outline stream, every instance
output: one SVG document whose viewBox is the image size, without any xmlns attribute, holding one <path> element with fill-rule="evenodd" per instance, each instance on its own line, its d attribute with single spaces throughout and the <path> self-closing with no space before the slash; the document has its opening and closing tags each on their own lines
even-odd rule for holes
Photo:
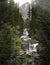
<svg viewBox="0 0 50 65">
<path fill-rule="evenodd" d="M 22 41 L 23 39 L 22 48 L 25 53 L 23 55 L 25 56 L 26 60 L 26 62 L 22 65 L 34 65 L 34 61 L 36 57 L 36 62 L 39 57 L 39 54 L 37 52 L 37 48 L 39 44 L 38 41 L 34 40 L 32 41 L 36 42 L 34 43 L 30 42 L 33 40 L 30 38 L 29 35 L 27 28 L 26 27 L 23 31 L 23 33 L 21 37 Z"/>
</svg>

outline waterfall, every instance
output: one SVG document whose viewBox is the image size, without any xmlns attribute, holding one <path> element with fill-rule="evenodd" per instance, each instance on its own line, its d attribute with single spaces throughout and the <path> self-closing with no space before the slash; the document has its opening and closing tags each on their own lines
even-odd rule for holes
<svg viewBox="0 0 50 65">
<path fill-rule="evenodd" d="M 23 30 L 23 34 L 22 34 L 21 38 L 25 42 L 25 44 L 28 44 L 29 46 L 28 50 L 29 52 L 33 52 L 34 51 L 34 52 L 37 52 L 37 47 L 39 43 L 37 41 L 36 44 L 35 43 L 32 44 L 31 41 L 32 39 L 29 37 L 29 34 L 27 28 L 26 28 Z M 26 42 L 27 42 L 27 43 Z"/>
<path fill-rule="evenodd" d="M 25 57 L 26 61 L 23 65 L 34 65 L 34 62 L 35 58 L 38 59 L 39 58 L 39 54 L 37 52 L 37 46 L 39 45 L 38 41 L 34 40 L 29 37 L 29 34 L 27 29 L 26 27 L 23 31 L 23 33 L 21 37 L 22 41 L 23 39 L 22 48 L 24 53 L 22 56 L 23 58 L 23 55 L 25 56 L 24 59 Z M 35 44 L 34 41 L 32 45 L 32 40 L 35 41 L 37 42 Z M 36 61 L 37 61 L 37 60 L 36 60 Z"/>
</svg>

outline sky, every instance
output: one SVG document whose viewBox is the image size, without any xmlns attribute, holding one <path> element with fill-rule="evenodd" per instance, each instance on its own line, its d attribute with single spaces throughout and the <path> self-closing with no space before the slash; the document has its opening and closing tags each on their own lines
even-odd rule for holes
<svg viewBox="0 0 50 65">
<path fill-rule="evenodd" d="M 31 0 L 14 0 L 15 3 L 19 3 L 19 7 L 20 6 L 25 3 L 27 2 L 31 3 Z"/>
</svg>

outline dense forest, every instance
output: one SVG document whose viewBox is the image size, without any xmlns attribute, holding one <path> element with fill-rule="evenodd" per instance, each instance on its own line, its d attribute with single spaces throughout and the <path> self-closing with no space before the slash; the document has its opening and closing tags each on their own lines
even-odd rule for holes
<svg viewBox="0 0 50 65">
<path fill-rule="evenodd" d="M 39 45 L 37 49 L 38 52 L 37 52 L 39 55 L 39 57 L 37 61 L 36 60 L 35 58 L 35 65 L 49 65 L 50 63 L 50 59 L 49 61 L 50 57 L 50 13 L 45 10 L 43 10 L 40 6 L 36 6 L 32 5 L 32 9 L 29 9 L 29 20 L 31 15 L 31 21 L 29 21 L 28 25 L 29 23 L 28 27 L 29 25 L 29 31 L 31 38 L 35 39 L 39 41 Z"/>
<path fill-rule="evenodd" d="M 15 63 L 16 62 L 16 64 L 18 65 L 17 62 L 18 64 L 18 60 L 16 61 L 15 60 L 16 58 L 16 53 L 17 55 L 20 49 L 21 51 L 21 46 L 20 46 L 22 42 L 20 38 L 21 33 L 23 29 L 23 21 L 21 13 L 19 13 L 19 6 L 18 8 L 17 4 L 15 4 L 13 0 L 10 0 L 8 4 L 8 0 L 0 0 L 0 65 L 11 65 L 9 64 L 14 65 Z M 21 25 L 22 25 L 22 26 L 21 27 Z M 11 62 L 12 62 L 12 63 L 11 64 Z"/>
<path fill-rule="evenodd" d="M 36 6 L 32 5 L 31 7 L 32 7 L 31 9 L 29 5 L 28 17 L 24 22 L 24 20 L 22 16 L 22 15 L 19 10 L 20 10 L 19 7 L 19 5 L 15 3 L 14 2 L 13 0 L 9 0 L 9 3 L 8 0 L 0 0 L 0 65 L 25 65 L 27 64 L 22 64 L 26 61 L 26 57 L 24 60 L 21 58 L 20 59 L 16 57 L 18 56 L 16 55 L 20 55 L 20 50 L 22 50 L 21 45 L 23 41 L 22 41 L 20 37 L 23 32 L 23 30 L 25 27 L 28 28 L 29 35 L 33 41 L 33 39 L 36 39 L 39 43 L 39 45 L 37 49 L 37 53 L 39 54 L 38 60 L 37 58 L 34 58 L 34 65 L 50 65 L 50 13 L 42 9 L 41 8 L 40 6 Z M 28 64 L 31 65 L 33 64 Z"/>
</svg>

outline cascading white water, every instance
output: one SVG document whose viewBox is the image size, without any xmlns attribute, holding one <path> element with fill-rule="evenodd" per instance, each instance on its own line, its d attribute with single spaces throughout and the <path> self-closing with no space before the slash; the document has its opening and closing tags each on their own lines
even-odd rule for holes
<svg viewBox="0 0 50 65">
<path fill-rule="evenodd" d="M 34 62 L 35 58 L 39 58 L 39 54 L 37 52 L 37 46 L 39 45 L 37 41 L 35 40 L 33 40 L 34 41 L 35 41 L 37 42 L 32 44 L 32 41 L 31 43 L 32 39 L 29 37 L 29 34 L 27 29 L 26 27 L 23 31 L 23 33 L 21 37 L 21 38 L 23 41 L 23 47 L 26 47 L 22 50 L 25 52 L 23 55 L 27 54 L 26 55 L 25 59 L 26 58 L 26 62 L 22 65 L 34 65 Z M 26 57 L 28 56 L 30 55 L 30 57 Z M 31 64 L 28 63 L 32 62 L 31 63 Z M 33 51 L 33 55 L 32 53 Z M 28 46 L 27 47 L 27 45 L 28 45 Z M 37 53 L 34 53 L 35 52 Z"/>
<path fill-rule="evenodd" d="M 26 27 L 23 31 L 23 35 L 21 36 L 21 40 L 22 38 L 25 43 L 27 42 L 27 41 L 31 41 L 31 38 L 27 35 L 29 35 L 27 28 Z M 31 44 L 31 42 L 29 42 L 29 47 L 28 51 L 30 52 L 34 52 L 32 51 L 37 52 L 37 48 L 36 48 L 38 45 L 38 41 L 35 45 L 35 43 Z M 26 41 L 26 42 L 25 42 L 25 41 Z"/>
<path fill-rule="evenodd" d="M 27 29 L 26 27 L 23 31 L 23 35 L 20 37 L 25 41 L 31 40 L 32 39 L 28 36 L 29 34 L 27 30 Z"/>
</svg>

